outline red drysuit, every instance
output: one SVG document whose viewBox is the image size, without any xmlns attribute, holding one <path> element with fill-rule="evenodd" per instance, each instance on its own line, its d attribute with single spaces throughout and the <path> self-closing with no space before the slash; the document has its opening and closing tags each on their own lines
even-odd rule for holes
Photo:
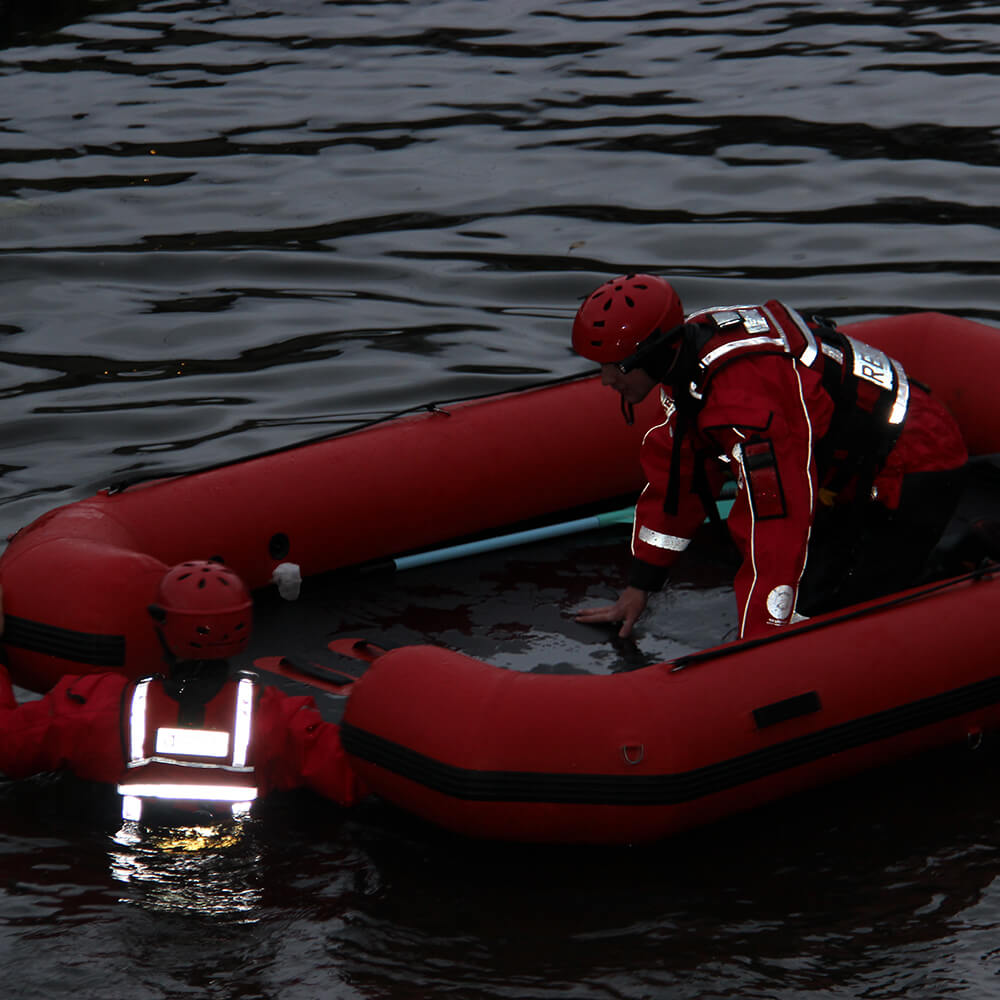
<svg viewBox="0 0 1000 1000">
<path fill-rule="evenodd" d="M 705 506 L 694 486 L 696 467 L 703 464 L 708 492 L 716 497 L 725 479 L 735 477 L 739 489 L 727 525 L 743 559 L 735 580 L 740 637 L 764 634 L 792 619 L 818 504 L 852 502 L 857 481 L 839 482 L 835 498 L 823 488 L 833 473 L 819 480 L 817 453 L 834 417 L 835 402 L 824 382 L 825 355 L 814 345 L 807 363 L 793 352 L 754 344 L 775 335 L 774 316 L 784 320 L 789 340 L 797 332 L 779 302 L 759 307 L 731 307 L 745 317 L 748 311 L 758 319 L 760 336 L 749 336 L 742 324 L 733 323 L 738 333 L 727 338 L 713 330 L 701 339 L 699 357 L 710 360 L 699 369 L 704 391 L 695 404 L 682 400 L 696 416 L 683 431 L 682 451 L 674 489 L 675 513 L 667 499 L 678 412 L 665 392 L 666 421 L 647 432 L 640 455 L 648 483 L 637 506 L 632 545 L 633 565 L 630 582 L 644 590 L 656 589 L 705 518 Z M 904 477 L 916 472 L 959 469 L 968 460 L 959 427 L 942 404 L 921 387 L 909 383 L 905 423 L 874 479 L 872 497 L 891 511 L 898 506 Z M 689 390 L 686 385 L 673 388 L 679 394 Z M 853 342 L 860 355 L 866 346 Z M 712 313 L 694 319 L 705 323 Z M 793 317 L 801 331 L 801 317 Z"/>
<path fill-rule="evenodd" d="M 0 772 L 12 778 L 65 769 L 84 779 L 110 783 L 121 782 L 126 770 L 123 713 L 127 710 L 136 683 L 114 672 L 64 677 L 43 698 L 17 705 L 6 669 L 0 665 Z M 348 764 L 340 742 L 339 727 L 322 719 L 311 697 L 290 696 L 272 687 L 257 687 L 253 706 L 251 759 L 254 763 L 254 782 L 261 797 L 271 791 L 306 787 L 346 807 L 356 802 L 366 794 Z M 236 682 L 229 682 L 219 697 L 230 693 Z M 213 715 L 211 701 L 205 708 L 209 719 Z"/>
</svg>

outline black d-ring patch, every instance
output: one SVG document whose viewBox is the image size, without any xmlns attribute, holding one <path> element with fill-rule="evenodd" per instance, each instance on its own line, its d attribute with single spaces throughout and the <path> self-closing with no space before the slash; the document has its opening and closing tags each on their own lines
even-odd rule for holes
<svg viewBox="0 0 1000 1000">
<path fill-rule="evenodd" d="M 765 520 L 786 517 L 787 511 L 780 478 L 772 442 L 768 440 L 749 441 L 742 445 L 743 469 L 754 514 L 756 520 Z"/>
</svg>

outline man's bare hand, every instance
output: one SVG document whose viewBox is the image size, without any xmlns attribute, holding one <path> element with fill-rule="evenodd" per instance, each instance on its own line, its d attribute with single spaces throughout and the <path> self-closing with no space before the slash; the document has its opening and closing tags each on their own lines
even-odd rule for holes
<svg viewBox="0 0 1000 1000">
<path fill-rule="evenodd" d="M 575 617 L 576 621 L 587 624 L 612 623 L 622 622 L 621 628 L 618 633 L 619 637 L 626 638 L 631 634 L 634 625 L 645 609 L 648 601 L 648 592 L 628 586 L 613 604 L 584 609 L 577 613 Z"/>
</svg>

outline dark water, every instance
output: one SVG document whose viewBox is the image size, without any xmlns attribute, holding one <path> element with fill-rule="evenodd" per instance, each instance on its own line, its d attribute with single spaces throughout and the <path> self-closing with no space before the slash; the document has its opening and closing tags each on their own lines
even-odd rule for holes
<svg viewBox="0 0 1000 1000">
<path fill-rule="evenodd" d="M 929 308 L 1000 322 L 996 259 L 1000 36 L 995 4 L 759 2 L 384 2 L 0 2 L 0 335 L 0 528 L 6 534 L 51 507 L 118 479 L 197 467 L 292 443 L 419 403 L 522 385 L 584 369 L 568 348 L 568 324 L 580 297 L 608 274 L 641 268 L 671 275 L 689 308 L 774 297 L 845 320 Z M 219 997 L 800 998 L 998 996 L 1000 899 L 995 767 L 966 759 L 879 775 L 650 848 L 591 851 L 536 850 L 454 842 L 378 805 L 350 816 L 306 797 L 274 802 L 238 843 L 201 849 L 116 847 L 113 800 L 71 781 L 45 779 L 0 787 L 0 947 L 7 997 Z M 342 609 L 342 625 L 395 625 L 480 654 L 485 612 L 458 614 L 420 577 L 371 606 Z M 506 601 L 515 626 L 567 581 L 511 579 L 530 570 L 530 554 L 492 564 L 492 601 Z M 676 594 L 695 633 L 719 625 L 719 590 L 709 578 Z M 567 659 L 615 655 L 547 611 Z M 517 627 L 490 633 L 499 662 L 516 655 Z M 614 583 L 595 570 L 587 585 L 598 595 Z"/>
</svg>

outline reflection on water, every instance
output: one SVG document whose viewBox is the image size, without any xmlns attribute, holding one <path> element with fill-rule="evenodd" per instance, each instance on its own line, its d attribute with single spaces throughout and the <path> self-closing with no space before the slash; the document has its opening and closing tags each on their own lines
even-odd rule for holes
<svg viewBox="0 0 1000 1000">
<path fill-rule="evenodd" d="M 369 3 L 151 2 L 47 2 L 1 6 L 55 14 L 32 33 L 30 22 L 0 52 L 0 240 L 6 294 L 0 318 L 0 419 L 7 433 L 0 468 L 0 513 L 6 533 L 60 500 L 112 482 L 231 460 L 412 405 L 530 383 L 584 369 L 569 349 L 566 332 L 578 298 L 608 274 L 637 268 L 671 273 L 690 308 L 776 296 L 842 319 L 926 307 L 997 319 L 995 194 L 997 37 L 988 8 L 979 3 L 776 4 L 739 0 L 655 8 L 635 3 Z"/>
<path fill-rule="evenodd" d="M 671 274 L 689 308 L 774 297 L 845 320 L 925 308 L 1000 321 L 996 275 L 999 39 L 995 5 L 984 2 L 714 0 L 695 4 L 334 0 L 0 0 L 0 425 L 0 536 L 56 505 L 113 482 L 228 461 L 424 403 L 523 385 L 583 370 L 567 341 L 578 299 L 610 274 L 643 269 Z M 738 996 L 788 1000 L 857 996 L 931 999 L 996 993 L 999 835 L 992 805 L 996 770 L 958 780 L 950 768 L 901 780 L 883 776 L 647 851 L 524 854 L 494 845 L 459 845 L 378 809 L 370 826 L 281 807 L 237 834 L 194 829 L 167 840 L 95 837 L 113 815 L 40 781 L 20 792 L 0 783 L 0 946 L 10 984 L 28 997 L 111 996 L 124 1000 L 438 996 L 701 1000 Z M 469 566 L 330 602 L 330 626 L 391 631 L 395 642 L 431 638 L 521 669 L 620 669 L 627 658 L 571 622 L 583 592 L 614 588 L 605 560 L 574 553 L 566 573 L 546 573 L 524 552 L 481 564 L 488 601 Z M 731 628 L 731 596 L 697 579 L 664 595 L 656 611 L 672 644 L 676 621 L 702 646 Z M 639 642 L 638 657 L 670 655 Z M 226 934 L 224 913 L 245 933 Z"/>
<path fill-rule="evenodd" d="M 260 870 L 261 855 L 249 822 L 155 829 L 128 820 L 112 838 L 114 846 L 109 853 L 111 876 L 124 887 L 121 901 L 153 911 L 192 915 L 238 917 L 244 922 L 257 920 L 261 897 Z"/>
</svg>

